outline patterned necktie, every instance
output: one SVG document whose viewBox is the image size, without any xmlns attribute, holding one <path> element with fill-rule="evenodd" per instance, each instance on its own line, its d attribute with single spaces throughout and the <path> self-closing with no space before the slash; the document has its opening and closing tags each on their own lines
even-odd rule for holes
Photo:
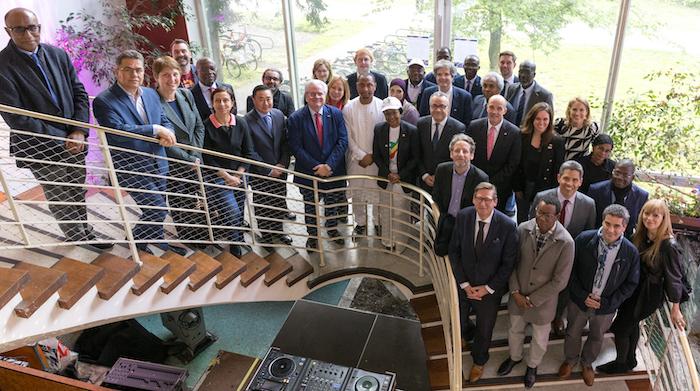
<svg viewBox="0 0 700 391">
<path fill-rule="evenodd" d="M 433 148 L 436 149 L 439 142 L 440 136 L 440 131 L 439 126 L 440 126 L 437 122 L 435 125 L 435 130 L 433 134 L 432 140 Z"/>
<path fill-rule="evenodd" d="M 320 145 L 323 146 L 323 125 L 321 120 L 320 115 L 317 111 L 315 114 L 315 121 L 318 140 Z"/>
<path fill-rule="evenodd" d="M 542 233 L 538 234 L 537 233 L 536 242 L 536 252 L 539 253 L 539 252 L 542 248 L 544 245 L 546 241 L 546 234 L 540 234 Z"/>
<path fill-rule="evenodd" d="M 53 102 L 57 107 L 58 105 L 58 100 L 57 96 L 52 87 L 46 72 L 44 70 L 38 57 L 37 53 L 33 53 L 32 52 L 31 57 L 37 66 L 43 76 L 45 82 Z"/>
<path fill-rule="evenodd" d="M 491 126 L 488 132 L 487 145 L 487 160 L 490 160 L 493 150 L 495 142 L 496 131 L 496 127 L 495 126 Z"/>
<path fill-rule="evenodd" d="M 524 107 L 526 96 L 525 88 L 524 90 L 523 88 L 521 97 L 518 104 L 516 120 L 516 125 L 520 125 L 523 117 Z"/>
<path fill-rule="evenodd" d="M 569 200 L 564 200 L 559 218 L 559 222 L 563 225 L 565 224 L 566 214 L 566 209 L 569 203 L 570 203 Z"/>
<path fill-rule="evenodd" d="M 262 117 L 266 125 L 266 130 L 268 134 L 268 135 L 272 136 L 272 119 L 270 114 L 269 113 Z"/>
</svg>

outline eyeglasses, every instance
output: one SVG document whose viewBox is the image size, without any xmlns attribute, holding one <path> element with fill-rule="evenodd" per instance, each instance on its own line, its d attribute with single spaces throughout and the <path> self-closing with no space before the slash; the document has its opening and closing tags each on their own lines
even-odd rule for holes
<svg viewBox="0 0 700 391">
<path fill-rule="evenodd" d="M 547 219 L 552 219 L 557 218 L 558 214 L 546 213 L 541 212 L 541 211 L 536 209 L 536 217 L 541 217 Z"/>
<path fill-rule="evenodd" d="M 435 109 L 439 109 L 443 110 L 447 108 L 447 105 L 430 104 L 430 108 Z"/>
<path fill-rule="evenodd" d="M 494 200 L 494 198 L 486 197 L 474 197 L 474 201 L 478 202 L 476 203 L 486 202 L 490 202 Z"/>
<path fill-rule="evenodd" d="M 262 78 L 266 81 L 280 81 L 280 79 L 276 77 L 272 76 L 265 76 Z"/>
<path fill-rule="evenodd" d="M 120 70 L 118 71 L 129 74 L 132 73 L 140 74 L 144 73 L 144 68 L 136 68 L 126 67 L 122 67 L 118 69 Z"/>
<path fill-rule="evenodd" d="M 36 33 L 40 31 L 41 27 L 40 23 L 39 25 L 18 26 L 10 27 L 6 27 L 6 30 L 10 31 L 15 34 L 19 35 L 24 34 L 27 30 L 31 33 Z"/>
</svg>

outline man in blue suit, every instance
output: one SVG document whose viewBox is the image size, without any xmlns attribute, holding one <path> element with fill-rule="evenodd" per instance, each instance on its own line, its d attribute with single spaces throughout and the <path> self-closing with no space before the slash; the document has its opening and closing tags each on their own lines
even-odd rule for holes
<svg viewBox="0 0 700 391">
<path fill-rule="evenodd" d="M 496 72 L 490 72 L 481 77 L 481 88 L 482 94 L 473 97 L 473 108 L 472 121 L 481 118 L 486 118 L 488 113 L 487 108 L 488 100 L 495 95 L 499 95 L 501 90 L 504 88 L 504 81 L 502 76 Z M 506 101 L 506 112 L 504 117 L 509 123 L 514 123 L 516 118 L 516 112 L 510 103 Z"/>
<path fill-rule="evenodd" d="M 412 103 L 417 108 L 419 108 L 422 96 L 425 89 L 436 85 L 435 84 L 425 79 L 425 66 L 422 60 L 415 58 L 410 61 L 407 68 L 407 74 L 408 78 L 404 80 L 406 84 L 406 90 L 407 88 L 405 99 Z"/>
<path fill-rule="evenodd" d="M 626 238 L 631 239 L 635 227 L 642 208 L 648 199 L 649 193 L 633 183 L 635 172 L 635 165 L 633 161 L 629 159 L 622 159 L 616 163 L 611 179 L 593 184 L 589 189 L 589 195 L 594 201 L 596 205 L 596 226 L 602 223 L 602 212 L 608 205 L 615 204 L 623 205 L 629 211 L 630 217 L 624 234 Z"/>
<path fill-rule="evenodd" d="M 449 116 L 468 127 L 472 117 L 472 95 L 463 89 L 454 87 L 452 83 L 456 70 L 453 64 L 446 60 L 441 60 L 436 63 L 434 67 L 434 72 L 436 76 L 437 86 L 426 88 L 421 98 L 419 111 L 421 116 L 425 116 L 430 114 L 430 109 L 429 105 L 430 97 L 435 92 L 440 91 L 448 95 L 449 99 Z"/>
<path fill-rule="evenodd" d="M 460 320 L 463 338 L 467 340 L 474 338 L 471 351 L 473 363 L 469 379 L 472 384 L 480 379 L 485 365 L 489 358 L 489 347 L 501 298 L 508 288 L 509 279 L 515 264 L 518 250 L 518 237 L 516 225 L 514 221 L 495 209 L 498 200 L 495 186 L 487 182 L 482 182 L 475 187 L 473 201 L 474 206 L 462 209 L 457 215 L 449 250 L 449 257 L 456 281 L 459 285 Z M 476 326 L 469 320 L 468 316 L 472 309 L 476 316 Z"/>
<path fill-rule="evenodd" d="M 167 191 L 166 178 L 169 171 L 164 147 L 169 147 L 175 144 L 176 140 L 172 125 L 162 110 L 158 93 L 150 88 L 142 87 L 144 75 L 144 65 L 143 56 L 135 50 L 127 50 L 118 55 L 116 62 L 116 83 L 96 97 L 93 103 L 94 115 L 100 125 L 155 139 L 151 142 L 107 133 L 108 144 L 138 152 L 134 153 L 112 150 L 112 159 L 116 170 L 128 171 L 118 173 L 119 186 L 128 190 L 131 196 L 141 209 L 140 221 L 146 223 L 136 225 L 131 229 L 135 240 L 142 241 L 136 245 L 142 251 L 150 252 L 147 241 L 162 241 L 164 237 L 163 223 L 168 210 L 152 208 L 161 208 L 166 206 L 165 195 L 160 193 Z M 161 176 L 160 178 L 141 175 L 145 173 Z M 168 249 L 167 243 L 158 246 L 164 250 Z M 145 190 L 154 192 L 141 192 Z"/>
<path fill-rule="evenodd" d="M 342 112 L 334 107 L 324 104 L 327 88 L 326 84 L 318 80 L 311 80 L 305 84 L 305 98 L 308 105 L 296 111 L 288 118 L 288 140 L 290 149 L 296 158 L 295 169 L 300 173 L 326 179 L 346 175 L 345 154 L 348 144 L 348 137 Z M 318 249 L 316 219 L 318 205 L 315 204 L 312 180 L 295 174 L 294 182 L 301 185 L 300 190 L 305 202 L 305 221 L 308 233 L 311 237 L 307 240 L 307 248 Z M 338 244 L 345 244 L 337 229 L 337 219 L 333 218 L 337 213 L 338 207 L 332 205 L 340 202 L 343 189 L 338 191 L 318 193 L 318 201 L 325 200 L 325 216 L 330 218 L 326 223 L 328 234 Z M 345 187 L 345 181 L 318 182 L 318 188 L 322 190 L 335 189 Z"/>
<path fill-rule="evenodd" d="M 458 87 L 464 89 L 471 94 L 474 99 L 478 96 L 482 94 L 482 90 L 481 77 L 476 74 L 480 68 L 480 60 L 478 56 L 474 55 L 469 55 L 465 58 L 463 67 L 466 75 L 460 75 L 454 78 L 453 84 Z"/>
</svg>

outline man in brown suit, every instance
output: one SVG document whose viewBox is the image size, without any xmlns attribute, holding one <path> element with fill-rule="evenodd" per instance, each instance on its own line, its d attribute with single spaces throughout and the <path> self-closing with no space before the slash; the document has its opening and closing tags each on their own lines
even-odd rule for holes
<svg viewBox="0 0 700 391">
<path fill-rule="evenodd" d="M 517 228 L 520 240 L 519 261 L 514 269 L 509 281 L 510 297 L 508 305 L 510 326 L 508 339 L 510 355 L 501 365 L 498 370 L 498 376 L 506 376 L 523 358 L 523 346 L 527 323 L 532 325 L 532 339 L 528 357 L 524 384 L 526 388 L 530 388 L 535 384 L 537 368 L 546 352 L 551 326 L 556 310 L 558 294 L 567 285 L 572 268 L 575 252 L 573 239 L 564 226 L 557 220 L 562 207 L 555 195 L 544 195 L 535 209 L 535 218 L 524 222 Z"/>
</svg>

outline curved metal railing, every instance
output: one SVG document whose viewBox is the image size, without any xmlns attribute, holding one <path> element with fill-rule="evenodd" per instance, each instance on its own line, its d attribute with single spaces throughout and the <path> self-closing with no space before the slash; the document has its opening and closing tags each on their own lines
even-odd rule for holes
<svg viewBox="0 0 700 391">
<path fill-rule="evenodd" d="M 448 259 L 436 256 L 432 250 L 439 211 L 429 194 L 410 184 L 402 184 L 409 192 L 382 190 L 375 182 L 388 182 L 383 178 L 364 176 L 349 176 L 327 179 L 311 176 L 248 159 L 180 144 L 173 146 L 187 152 L 236 161 L 250 167 L 244 175 L 210 165 L 185 161 L 110 145 L 115 139 L 144 142 L 153 145 L 158 142 L 154 138 L 6 106 L 0 104 L 0 112 L 95 130 L 97 136 L 82 143 L 93 159 L 68 153 L 63 146 L 68 139 L 18 129 L 0 128 L 0 190 L 7 196 L 0 206 L 0 251 L 107 243 L 115 243 L 127 248 L 134 260 L 140 262 L 138 245 L 208 244 L 242 246 L 263 244 L 268 247 L 285 247 L 309 251 L 322 270 L 330 257 L 340 258 L 344 252 L 357 251 L 369 257 L 379 253 L 388 254 L 419 276 L 429 279 L 435 291 L 442 319 L 452 391 L 462 388 L 462 355 L 456 285 Z M 350 234 L 351 226 L 340 225 L 341 237 L 350 243 L 343 246 L 336 245 L 336 238 L 323 235 L 323 225 L 348 217 L 352 213 L 324 216 L 319 200 L 337 200 L 323 206 L 324 213 L 348 205 L 353 210 L 372 209 L 367 218 L 382 226 L 381 233 L 370 230 L 360 235 Z M 292 245 L 276 241 L 262 243 L 256 233 L 292 235 Z M 371 201 L 366 204 L 347 202 L 342 195 L 348 191 L 365 193 Z M 69 234 L 78 229 L 87 232 L 85 223 L 93 228 L 91 237 L 71 238 Z M 318 250 L 307 250 L 305 244 L 310 237 L 318 241 Z M 308 180 L 312 185 L 292 184 L 294 176 Z M 337 188 L 327 188 L 331 181 L 351 183 Z M 276 168 L 283 174 L 275 178 L 267 174 Z M 291 211 L 298 215 L 294 221 L 287 220 L 286 214 Z M 232 204 L 244 206 L 241 214 L 232 209 Z M 41 184 L 44 192 L 27 191 Z M 229 176 L 237 177 L 243 184 L 238 186 Z M 85 182 L 86 171 L 93 180 Z"/>
</svg>

